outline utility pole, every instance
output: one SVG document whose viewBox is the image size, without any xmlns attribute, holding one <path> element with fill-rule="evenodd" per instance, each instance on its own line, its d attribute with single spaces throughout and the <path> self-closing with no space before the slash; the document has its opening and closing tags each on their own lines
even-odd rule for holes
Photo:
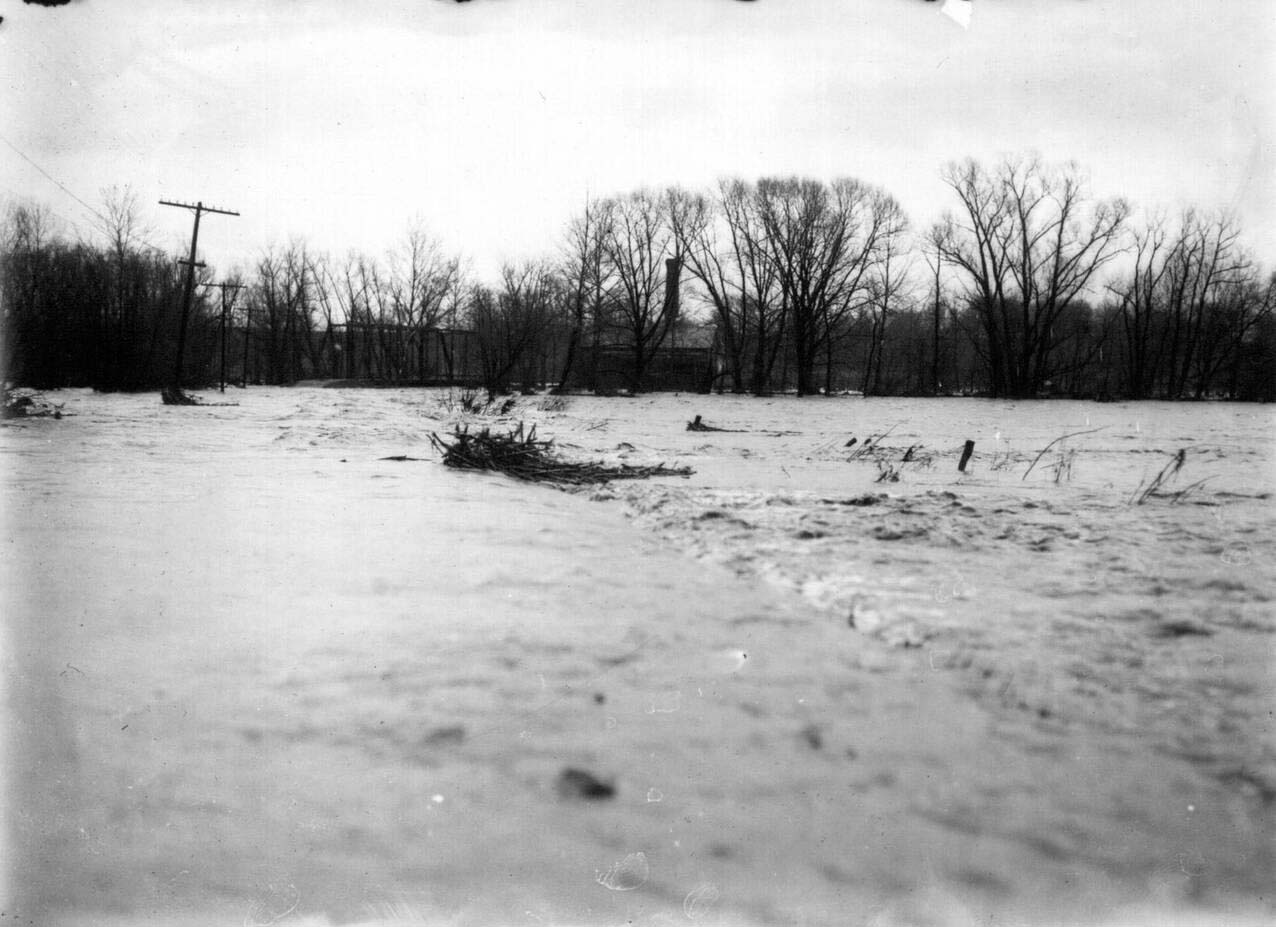
<svg viewBox="0 0 1276 927">
<path fill-rule="evenodd" d="M 937 247 L 934 271 L 935 287 L 934 292 L 933 333 L 931 367 L 931 393 L 935 396 L 939 395 L 940 338 L 941 322 L 941 300 L 940 279 L 942 256 Z"/>
<path fill-rule="evenodd" d="M 221 289 L 220 344 L 220 392 L 224 393 L 226 378 L 225 374 L 226 362 L 226 337 L 228 312 L 232 308 L 238 290 L 244 286 L 239 283 L 222 282 L 201 284 L 205 287 Z M 226 294 L 227 290 L 231 291 L 230 303 L 228 306 Z"/>
<path fill-rule="evenodd" d="M 245 389 L 249 381 L 249 346 L 251 330 L 251 320 L 252 306 L 250 301 L 245 308 L 244 347 L 242 370 L 242 387 Z"/>
<path fill-rule="evenodd" d="M 196 251 L 201 217 L 204 212 L 235 216 L 239 216 L 238 212 L 206 206 L 201 201 L 194 204 L 160 200 L 160 205 L 191 209 L 194 213 L 194 223 L 189 258 L 181 262 L 187 265 L 187 275 L 184 288 L 182 309 L 180 320 L 176 363 L 173 387 L 180 395 L 182 383 L 183 359 L 189 312 L 193 296 L 196 261 Z"/>
</svg>

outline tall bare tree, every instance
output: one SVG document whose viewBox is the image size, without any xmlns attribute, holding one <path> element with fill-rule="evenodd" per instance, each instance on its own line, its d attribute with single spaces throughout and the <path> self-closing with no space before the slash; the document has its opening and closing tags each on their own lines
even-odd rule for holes
<svg viewBox="0 0 1276 927">
<path fill-rule="evenodd" d="M 500 289 L 496 291 L 480 286 L 474 288 L 470 306 L 469 321 L 476 335 L 484 385 L 490 397 L 507 391 L 514 373 L 521 372 L 523 389 L 531 388 L 538 355 L 562 306 L 560 283 L 545 263 L 530 262 L 517 266 L 507 264 L 502 268 Z"/>
<path fill-rule="evenodd" d="M 617 326 L 625 335 L 632 358 L 628 374 L 633 391 L 642 389 L 647 367 L 677 321 L 680 303 L 680 280 L 684 257 L 669 220 L 667 198 L 647 190 L 641 190 L 610 202 L 611 222 L 603 247 L 607 262 L 616 279 Z"/>
<path fill-rule="evenodd" d="M 1122 199 L 1094 200 L 1079 170 L 1073 163 L 1051 168 L 1034 157 L 1005 159 L 990 171 L 973 159 L 947 165 L 942 176 L 961 202 L 959 213 L 945 215 L 934 235 L 943 261 L 961 277 L 966 301 L 979 319 L 983 337 L 980 347 L 994 394 L 1005 396 L 1030 396 L 1039 393 L 1052 377 L 1057 323 L 1073 302 L 1082 298 L 1098 272 L 1118 254 L 1129 207 Z"/>
<path fill-rule="evenodd" d="M 749 381 L 749 390 L 758 396 L 772 391 L 772 375 L 778 355 L 784 346 L 788 319 L 787 306 L 777 268 L 769 247 L 757 186 L 738 179 L 720 181 L 718 188 L 718 200 L 727 229 L 731 258 L 738 271 L 741 332 L 745 343 L 752 356 Z"/>
<path fill-rule="evenodd" d="M 869 330 L 869 341 L 861 390 L 866 395 L 878 395 L 882 393 L 883 358 L 886 334 L 894 313 L 908 304 L 912 289 L 913 251 L 902 234 L 883 234 L 878 260 L 868 284 L 869 299 L 865 307 Z"/>
<path fill-rule="evenodd" d="M 878 263 L 885 239 L 902 233 L 905 226 L 903 210 L 889 194 L 853 179 L 843 178 L 826 185 L 814 180 L 794 178 L 760 180 L 757 189 L 758 211 L 766 237 L 769 259 L 773 264 L 790 322 L 799 396 L 818 392 L 815 377 L 816 364 L 822 351 L 826 358 L 826 388 L 831 377 L 833 340 L 845 319 L 868 299 L 867 286 L 870 270 Z"/>
<path fill-rule="evenodd" d="M 317 366 L 313 336 L 315 311 L 317 307 L 316 286 L 312 276 L 313 266 L 303 241 L 293 240 L 284 248 L 269 247 L 258 259 L 255 279 L 250 294 L 259 326 L 258 351 L 265 354 L 267 383 L 291 383 L 313 373 Z"/>
<path fill-rule="evenodd" d="M 1122 392 L 1131 399 L 1145 399 L 1151 392 L 1157 379 L 1163 351 L 1161 318 L 1163 282 L 1171 264 L 1170 258 L 1177 246 L 1167 228 L 1164 216 L 1151 217 L 1143 227 L 1131 230 L 1130 235 L 1133 266 L 1127 277 L 1107 287 L 1118 299 L 1120 333 Z"/>
<path fill-rule="evenodd" d="M 724 249 L 720 241 L 723 223 L 718 206 L 702 194 L 689 192 L 679 188 L 670 188 L 665 195 L 671 226 L 691 278 L 698 283 L 705 299 L 713 310 L 716 330 L 734 392 L 744 392 L 745 386 L 746 323 L 742 284 L 739 274 L 739 265 L 732 263 L 730 249 Z"/>
<path fill-rule="evenodd" d="M 602 331 L 606 321 L 606 309 L 614 282 L 605 247 L 611 232 L 612 201 L 587 201 L 582 213 L 570 219 L 563 248 L 562 275 L 569 294 L 568 338 L 558 382 L 558 390 L 566 389 L 578 361 L 581 346 L 588 334 L 591 343 L 590 366 L 585 378 L 590 389 L 597 389 L 597 363 Z"/>
<path fill-rule="evenodd" d="M 57 224 L 53 213 L 46 207 L 36 203 L 19 202 L 9 204 L 2 229 L 3 264 L 0 268 L 0 283 L 5 325 L 1 374 L 4 379 L 22 378 L 37 385 L 62 385 L 55 382 L 45 382 L 44 369 L 51 368 L 52 354 L 60 349 L 61 324 L 52 311 L 48 284 Z"/>
<path fill-rule="evenodd" d="M 424 368 L 424 359 L 430 334 L 439 327 L 450 298 L 461 285 L 462 263 L 459 257 L 445 253 L 441 243 L 430 235 L 419 220 L 414 220 L 400 245 L 388 254 L 388 298 L 395 333 L 393 375 L 395 379 L 402 379 L 408 370 L 416 370 L 418 377 Z"/>
<path fill-rule="evenodd" d="M 1168 330 L 1165 350 L 1167 369 L 1166 396 L 1178 399 L 1190 392 L 1190 377 L 1197 363 L 1212 309 L 1217 302 L 1220 290 L 1233 285 L 1244 278 L 1252 263 L 1239 245 L 1240 227 L 1236 217 L 1228 213 L 1206 214 L 1190 208 L 1183 214 L 1177 243 L 1168 260 L 1163 296 Z"/>
</svg>

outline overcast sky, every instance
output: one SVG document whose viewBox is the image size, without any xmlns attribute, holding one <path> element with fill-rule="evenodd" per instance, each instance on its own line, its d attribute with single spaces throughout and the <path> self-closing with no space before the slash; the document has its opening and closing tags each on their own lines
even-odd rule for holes
<svg viewBox="0 0 1276 927">
<path fill-rule="evenodd" d="M 968 30 L 924 0 L 407 0 L 78 0 L 57 9 L 0 0 L 0 165 L 0 197 L 32 197 L 86 230 L 88 213 L 73 196 L 98 207 L 103 187 L 130 184 L 142 199 L 155 243 L 176 248 L 189 234 L 190 214 L 156 205 L 160 197 L 210 203 L 242 212 L 241 218 L 210 217 L 201 229 L 201 255 L 222 270 L 294 235 L 337 255 L 354 248 L 380 253 L 416 218 L 486 275 L 502 261 L 549 252 L 584 199 L 653 184 L 706 185 L 725 175 L 855 176 L 885 186 L 901 200 L 918 227 L 953 205 L 937 174 L 947 160 L 1035 149 L 1050 160 L 1075 159 L 1089 170 L 1097 193 L 1126 195 L 1140 206 L 1233 206 L 1265 266 L 1276 264 L 1276 3 L 1256 0 L 975 0 Z"/>
</svg>

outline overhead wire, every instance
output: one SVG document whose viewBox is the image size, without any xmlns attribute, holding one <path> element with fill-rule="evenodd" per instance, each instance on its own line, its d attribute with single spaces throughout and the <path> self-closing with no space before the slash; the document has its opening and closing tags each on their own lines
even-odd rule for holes
<svg viewBox="0 0 1276 927">
<path fill-rule="evenodd" d="M 15 153 L 33 167 L 38 172 L 91 214 L 104 223 L 108 223 L 109 220 L 94 208 L 50 174 L 33 159 L 15 145 L 1 133 L 0 140 Z"/>
<path fill-rule="evenodd" d="M 110 220 L 59 180 L 1 133 L 0 140 L 49 181 L 88 212 L 90 216 L 107 227 L 113 224 Z M 99 87 L 118 76 L 95 64 L 91 56 L 78 56 L 74 66 L 90 80 L 74 83 L 77 89 L 101 100 L 101 93 L 93 87 Z M 65 80 L 64 76 L 57 73 L 44 61 L 20 43 L 9 39 L 1 41 L 8 50 L 16 49 L 32 64 L 45 73 L 50 80 L 56 83 Z M 117 126 L 114 132 L 135 149 L 142 147 L 134 130 L 124 126 Z M 138 235 L 137 240 L 150 249 L 161 252 L 166 252 L 171 249 L 158 246 L 146 235 Z M 184 90 L 189 93 L 193 90 L 207 101 L 208 95 L 198 90 L 198 85 L 186 79 Z M 64 218 L 74 229 L 78 225 Z M 148 79 L 157 80 L 154 76 L 148 73 Z"/>
</svg>

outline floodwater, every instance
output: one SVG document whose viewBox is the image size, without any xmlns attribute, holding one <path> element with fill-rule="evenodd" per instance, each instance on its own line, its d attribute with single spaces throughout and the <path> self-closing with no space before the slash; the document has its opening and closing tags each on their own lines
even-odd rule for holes
<svg viewBox="0 0 1276 927">
<path fill-rule="evenodd" d="M 53 393 L 67 415 L 0 428 L 3 491 L 8 869 L 6 916 L 21 924 L 706 924 L 1269 923 L 1276 915 L 1270 876 L 1276 869 L 1276 451 L 1273 409 L 1258 406 L 655 396 L 520 398 L 505 417 L 470 415 L 446 391 L 294 389 L 230 391 L 231 406 L 164 408 L 157 397 Z M 523 420 L 573 459 L 690 466 L 695 474 L 566 491 L 442 467 L 427 438 L 461 423 L 506 427 Z M 964 440 L 976 442 L 966 473 L 956 470 Z M 1182 466 L 1147 493 L 1182 449 Z M 695 414 L 720 431 L 687 431 Z"/>
</svg>

